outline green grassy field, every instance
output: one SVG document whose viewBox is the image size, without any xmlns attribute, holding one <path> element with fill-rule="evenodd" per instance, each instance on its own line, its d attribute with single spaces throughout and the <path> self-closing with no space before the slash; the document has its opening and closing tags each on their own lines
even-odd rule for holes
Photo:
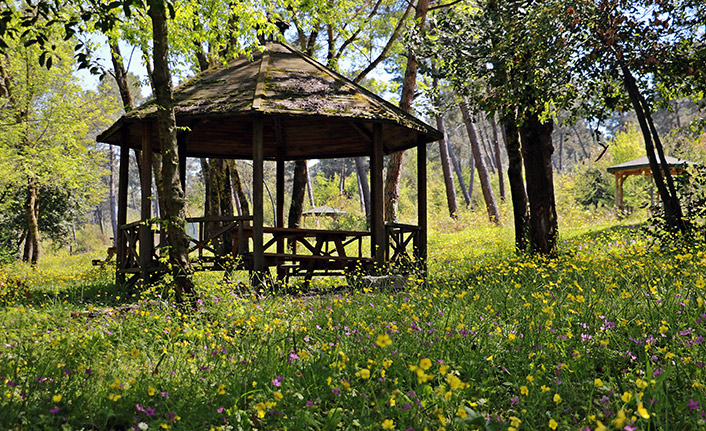
<svg viewBox="0 0 706 431">
<path fill-rule="evenodd" d="M 0 430 L 126 430 L 130 429 L 235 430 L 243 429 L 280 430 L 358 429 L 437 430 L 479 429 L 496 430 L 693 430 L 705 428 L 706 308 L 704 304 L 706 249 L 703 244 L 661 249 L 632 225 L 607 224 L 565 232 L 556 261 L 513 256 L 510 227 L 431 234 L 429 276 L 426 284 L 413 276 L 404 291 L 336 290 L 332 293 L 272 296 L 221 283 L 217 276 L 199 278 L 199 311 L 183 313 L 161 297 L 159 287 L 139 292 L 113 286 L 110 271 L 91 269 L 89 256 L 53 257 L 36 270 L 18 264 L 0 268 Z"/>
</svg>

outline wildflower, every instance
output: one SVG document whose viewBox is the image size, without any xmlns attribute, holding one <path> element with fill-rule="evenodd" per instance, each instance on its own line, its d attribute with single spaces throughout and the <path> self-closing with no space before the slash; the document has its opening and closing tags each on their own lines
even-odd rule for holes
<svg viewBox="0 0 706 431">
<path fill-rule="evenodd" d="M 56 414 L 60 411 L 60 407 L 56 406 L 48 411 L 50 412 L 48 413 L 52 414 Z"/>
<path fill-rule="evenodd" d="M 603 386 L 603 382 L 602 381 L 600 378 L 596 378 L 594 381 L 594 386 L 598 388 L 602 387 Z"/>
<path fill-rule="evenodd" d="M 388 359 L 384 359 L 382 363 L 383 367 L 387 369 L 388 368 L 392 365 L 392 360 Z"/>
<path fill-rule="evenodd" d="M 118 394 L 110 394 L 109 399 L 112 401 L 117 402 L 122 396 Z"/>
<path fill-rule="evenodd" d="M 149 386 L 147 390 L 148 395 L 150 396 L 154 396 L 156 393 L 156 389 L 154 387 L 150 386 Z"/>
<path fill-rule="evenodd" d="M 548 386 L 544 385 L 543 384 L 540 388 L 542 392 L 547 392 L 551 389 Z"/>
<path fill-rule="evenodd" d="M 526 379 L 529 383 L 533 383 L 534 381 L 534 377 L 532 375 L 528 375 L 526 378 Z"/>
<path fill-rule="evenodd" d="M 425 371 L 429 370 L 431 368 L 432 364 L 431 360 L 428 358 L 423 358 L 420 362 L 420 368 L 421 368 Z"/>
<path fill-rule="evenodd" d="M 520 419 L 514 416 L 509 417 L 511 426 L 515 428 L 519 428 L 521 421 Z"/>
<path fill-rule="evenodd" d="M 382 422 L 382 428 L 388 430 L 394 429 L 394 421 L 391 419 L 387 419 Z"/>
<path fill-rule="evenodd" d="M 450 368 L 449 366 L 444 364 L 440 366 L 440 370 L 439 371 L 441 375 L 445 375 L 449 369 Z"/>
<path fill-rule="evenodd" d="M 219 385 L 218 390 L 217 388 L 217 393 L 220 395 L 224 395 L 226 392 L 225 387 L 226 389 L 225 385 L 221 385 L 223 384 Z"/>
<path fill-rule="evenodd" d="M 623 409 L 620 409 L 617 414 L 615 419 L 612 420 L 612 422 L 618 429 L 622 428 L 625 423 L 627 419 L 627 418 Z"/>
<path fill-rule="evenodd" d="M 392 344 L 392 340 L 390 338 L 388 334 L 381 334 L 377 336 L 376 343 L 379 347 L 385 347 Z"/>
<path fill-rule="evenodd" d="M 149 425 L 144 422 L 139 422 L 137 426 L 140 430 L 147 430 L 149 427 Z"/>
<path fill-rule="evenodd" d="M 638 378 L 635 383 L 639 389 L 645 389 L 648 385 L 648 383 L 644 380 Z"/>
<path fill-rule="evenodd" d="M 596 425 L 595 431 L 606 431 L 607 429 L 607 428 L 601 421 L 597 420 L 596 422 L 597 426 Z"/>
<path fill-rule="evenodd" d="M 553 401 L 557 404 L 561 403 L 562 399 L 560 395 L 557 393 L 555 393 L 553 397 Z"/>
<path fill-rule="evenodd" d="M 650 418 L 650 414 L 648 412 L 644 407 L 642 402 L 640 402 L 637 409 L 637 413 L 643 418 L 645 419 L 649 419 Z"/>
<path fill-rule="evenodd" d="M 632 393 L 628 392 L 624 392 L 624 393 L 621 398 L 624 403 L 628 403 L 632 398 Z"/>
<path fill-rule="evenodd" d="M 699 408 L 699 402 L 694 400 L 691 398 L 689 402 L 686 403 L 687 407 L 691 410 L 698 410 Z"/>
<path fill-rule="evenodd" d="M 275 400 L 279 400 L 283 399 L 283 393 L 282 395 L 281 391 L 277 391 L 273 393 Z"/>
<path fill-rule="evenodd" d="M 549 421 L 548 425 L 552 430 L 556 430 L 557 426 L 558 428 L 558 424 L 553 418 Z"/>
<path fill-rule="evenodd" d="M 61 394 L 57 394 L 52 397 L 52 401 L 55 403 L 59 403 L 61 400 L 62 399 L 62 395 Z"/>
<path fill-rule="evenodd" d="M 467 413 L 465 409 L 463 407 L 459 407 L 457 410 L 456 415 L 461 418 L 465 418 L 467 417 Z"/>
<path fill-rule="evenodd" d="M 528 387 L 523 385 L 523 386 L 520 387 L 520 393 L 523 395 L 527 396 L 529 391 L 528 392 Z"/>
<path fill-rule="evenodd" d="M 370 376 L 370 370 L 368 369 L 364 369 L 360 370 L 360 377 L 363 379 L 368 379 Z"/>
</svg>

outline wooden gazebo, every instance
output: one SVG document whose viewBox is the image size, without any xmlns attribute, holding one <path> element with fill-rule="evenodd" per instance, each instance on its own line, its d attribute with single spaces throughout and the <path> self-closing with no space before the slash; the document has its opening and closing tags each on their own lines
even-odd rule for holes
<svg viewBox="0 0 706 431">
<path fill-rule="evenodd" d="M 233 257 L 240 268 L 260 273 L 269 267 L 278 267 L 278 274 L 303 274 L 307 276 L 340 273 L 356 266 L 371 267 L 375 264 L 382 266 L 404 254 L 413 254 L 423 260 L 426 256 L 426 144 L 443 136 L 435 129 L 286 44 L 269 41 L 264 51 L 254 53 L 252 59 L 238 58 L 221 67 L 205 71 L 175 89 L 174 96 L 182 183 L 185 176 L 186 156 L 253 160 L 252 216 L 188 219 L 200 227 L 198 237 L 192 238 L 192 258 L 200 269 L 219 269 L 222 258 Z M 306 229 L 284 228 L 285 188 L 285 162 L 295 160 L 353 157 L 370 157 L 371 218 L 369 231 L 354 232 Z M 151 161 L 153 152 L 160 152 L 156 123 L 156 105 L 150 101 L 126 114 L 98 137 L 98 141 L 121 146 L 118 210 L 117 275 L 121 280 L 129 273 L 147 278 L 150 273 L 163 271 L 155 245 L 155 227 L 146 222 L 151 218 L 150 187 L 144 187 L 141 193 L 141 220 L 126 224 L 129 148 L 142 150 L 141 184 L 151 184 Z M 418 148 L 418 225 L 385 224 L 383 216 L 383 155 L 414 147 Z M 263 218 L 263 163 L 266 159 L 276 161 L 276 221 L 274 226 L 265 226 Z M 204 223 L 218 223 L 220 228 L 209 239 L 204 232 Z M 213 240 L 227 238 L 226 247 L 212 247 Z M 369 236 L 369 254 L 362 246 Z M 285 250 L 285 243 L 299 245 Z"/>
<path fill-rule="evenodd" d="M 625 181 L 629 176 L 636 175 L 644 175 L 652 178 L 652 173 L 649 162 L 648 157 L 644 156 L 630 161 L 608 167 L 607 171 L 615 176 L 615 184 L 616 188 L 615 197 L 615 205 L 620 211 L 625 211 L 623 196 L 623 186 Z M 688 165 L 694 165 L 691 161 L 679 159 L 673 157 L 665 156 L 666 161 L 669 167 L 671 175 L 680 175 Z"/>
</svg>

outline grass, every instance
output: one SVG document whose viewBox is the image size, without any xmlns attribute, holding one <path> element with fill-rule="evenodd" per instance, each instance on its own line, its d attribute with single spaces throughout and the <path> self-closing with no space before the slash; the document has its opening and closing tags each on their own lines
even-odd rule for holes
<svg viewBox="0 0 706 431">
<path fill-rule="evenodd" d="M 275 296 L 243 291 L 209 276 L 199 279 L 200 310 L 188 314 L 173 307 L 160 294 L 160 286 L 140 292 L 114 286 L 109 271 L 92 269 L 88 256 L 61 257 L 47 262 L 38 270 L 15 264 L 0 270 L 0 428 L 14 430 L 81 430 L 176 429 L 190 430 L 289 429 L 293 430 L 378 429 L 638 430 L 703 430 L 706 396 L 704 381 L 706 310 L 704 303 L 706 249 L 702 243 L 664 250 L 645 240 L 635 226 L 606 224 L 567 232 L 561 241 L 561 257 L 551 261 L 513 255 L 511 227 L 432 234 L 428 282 L 412 277 L 405 291 L 346 290 L 322 295 Z"/>
</svg>

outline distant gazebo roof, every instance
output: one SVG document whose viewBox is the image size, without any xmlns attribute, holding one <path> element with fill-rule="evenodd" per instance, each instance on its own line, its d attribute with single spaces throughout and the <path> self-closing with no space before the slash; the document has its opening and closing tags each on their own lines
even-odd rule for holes
<svg viewBox="0 0 706 431">
<path fill-rule="evenodd" d="M 323 205 L 304 212 L 301 214 L 304 216 L 330 216 L 335 217 L 340 215 L 344 215 L 348 214 L 348 212 L 334 208 L 329 206 Z"/>
<path fill-rule="evenodd" d="M 622 211 L 626 210 L 623 199 L 623 184 L 628 177 L 634 175 L 648 175 L 651 179 L 652 175 L 648 157 L 645 156 L 626 162 L 608 167 L 607 171 L 615 176 L 616 189 L 615 196 L 615 206 Z M 695 165 L 696 163 L 691 161 L 665 156 L 665 160 L 669 167 L 670 174 L 681 174 L 688 165 Z"/>
<path fill-rule="evenodd" d="M 615 174 L 621 173 L 626 174 L 637 174 L 642 173 L 643 170 L 650 170 L 650 165 L 647 155 L 639 158 L 626 162 L 608 167 L 607 172 Z M 688 165 L 693 165 L 696 163 L 691 161 L 665 156 L 666 161 L 670 168 L 682 168 Z"/>
<path fill-rule="evenodd" d="M 206 157 L 251 159 L 253 119 L 259 116 L 265 120 L 264 156 L 267 161 L 282 158 L 286 160 L 367 156 L 372 138 L 372 123 L 384 124 L 382 140 L 384 154 L 413 148 L 421 141 L 428 143 L 442 138 L 440 132 L 371 92 L 312 59 L 285 43 L 268 42 L 265 50 L 253 53 L 252 59 L 241 57 L 230 61 L 227 66 L 211 68 L 175 88 L 173 93 L 177 126 L 190 129 L 186 141 L 186 155 L 192 157 Z M 156 104 L 151 100 L 141 106 L 127 113 L 98 137 L 98 141 L 117 145 L 121 143 L 121 134 L 126 133 L 130 147 L 139 149 L 144 131 L 151 129 L 151 140 L 154 151 L 159 151 L 156 122 Z M 145 123 L 150 123 L 152 128 L 145 128 Z"/>
</svg>

